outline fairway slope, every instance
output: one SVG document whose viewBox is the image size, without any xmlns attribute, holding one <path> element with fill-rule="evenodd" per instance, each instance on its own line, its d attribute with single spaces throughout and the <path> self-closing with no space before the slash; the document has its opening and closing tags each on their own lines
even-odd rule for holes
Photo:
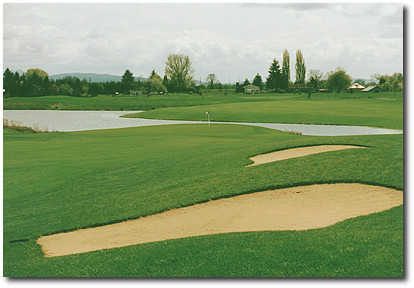
<svg viewBox="0 0 414 288">
<path fill-rule="evenodd" d="M 255 231 L 294 230 L 305 230 L 325 227 L 350 218 L 382 211 L 401 205 L 403 201 L 403 191 L 377 186 L 361 184 L 343 184 L 327 184 L 303 186 L 259 192 L 211 201 L 182 208 L 178 208 L 154 215 L 114 224 L 40 237 L 36 242 L 41 246 L 45 257 L 54 257 L 152 242 L 196 236 L 223 233 Z"/>
<path fill-rule="evenodd" d="M 255 163 L 245 166 L 250 167 L 272 162 L 274 162 L 294 158 L 302 157 L 314 154 L 349 149 L 367 148 L 366 147 L 351 145 L 317 145 L 315 146 L 300 147 L 294 148 L 281 150 L 268 153 L 264 154 L 260 154 L 249 158 Z"/>
</svg>

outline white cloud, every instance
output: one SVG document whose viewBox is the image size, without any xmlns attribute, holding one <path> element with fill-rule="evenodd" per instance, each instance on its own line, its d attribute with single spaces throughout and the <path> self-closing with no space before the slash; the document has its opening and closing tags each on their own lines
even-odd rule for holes
<svg viewBox="0 0 414 288">
<path fill-rule="evenodd" d="M 67 72 L 91 72 L 121 74 L 128 68 L 137 75 L 147 76 L 153 68 L 162 74 L 168 53 L 182 53 L 190 56 L 194 66 L 196 79 L 204 79 L 208 73 L 215 73 L 222 82 L 241 80 L 260 72 L 265 79 L 268 67 L 274 57 L 280 58 L 285 47 L 290 51 L 291 71 L 294 71 L 295 51 L 300 48 L 304 53 L 307 70 L 316 69 L 327 72 L 339 66 L 347 70 L 352 76 L 368 78 L 375 73 L 385 73 L 402 72 L 403 39 L 402 32 L 402 6 L 391 4 L 295 4 L 276 5 L 192 4 L 14 4 L 4 5 L 4 65 L 13 69 L 42 68 L 51 74 Z"/>
</svg>

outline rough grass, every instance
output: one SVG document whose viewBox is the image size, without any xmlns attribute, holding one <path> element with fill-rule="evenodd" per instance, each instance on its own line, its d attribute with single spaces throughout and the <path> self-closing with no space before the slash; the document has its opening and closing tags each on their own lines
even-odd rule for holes
<svg viewBox="0 0 414 288">
<path fill-rule="evenodd" d="M 182 239 L 55 258 L 43 258 L 40 249 L 35 242 L 38 236 L 85 227 L 89 227 L 147 215 L 173 208 L 224 197 L 263 190 L 315 183 L 356 182 L 403 189 L 403 166 L 402 135 L 343 137 L 323 137 L 299 136 L 263 128 L 231 125 L 174 125 L 69 133 L 24 134 L 20 133 L 4 134 L 4 275 L 10 277 L 401 277 L 403 272 L 403 242 L 402 207 L 396 208 L 383 213 L 352 219 L 328 228 L 301 232 L 269 232 L 237 233 Z M 284 148 L 318 144 L 348 144 L 368 146 L 369 149 L 346 150 L 319 154 L 246 168 L 250 156 Z"/>
<path fill-rule="evenodd" d="M 3 119 L 3 124 L 4 134 L 10 134 L 15 132 L 22 133 L 43 133 L 56 132 L 54 131 L 50 131 L 46 129 L 42 129 L 34 127 L 27 127 L 21 124 L 17 121 Z"/>
</svg>

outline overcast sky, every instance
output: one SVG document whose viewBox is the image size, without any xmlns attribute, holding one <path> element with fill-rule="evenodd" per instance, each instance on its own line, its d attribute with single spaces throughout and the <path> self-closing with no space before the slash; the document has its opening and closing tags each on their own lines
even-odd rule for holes
<svg viewBox="0 0 414 288">
<path fill-rule="evenodd" d="M 195 78 L 205 80 L 208 73 L 215 73 L 221 82 L 230 82 L 253 78 L 256 73 L 261 73 L 264 79 L 274 56 L 280 61 L 283 50 L 288 49 L 291 61 L 291 78 L 294 78 L 295 52 L 300 48 L 304 54 L 307 71 L 313 69 L 328 72 L 342 66 L 353 78 L 370 78 L 375 73 L 389 74 L 403 71 L 403 6 L 398 4 L 190 4 L 24 4 L 12 3 L 4 5 L 4 67 L 15 69 L 41 68 L 51 74 L 74 72 L 106 73 L 120 75 L 128 68 L 137 76 L 148 76 L 153 68 L 163 76 L 166 58 L 171 53 L 180 53 L 190 56 L 195 72 Z"/>
</svg>

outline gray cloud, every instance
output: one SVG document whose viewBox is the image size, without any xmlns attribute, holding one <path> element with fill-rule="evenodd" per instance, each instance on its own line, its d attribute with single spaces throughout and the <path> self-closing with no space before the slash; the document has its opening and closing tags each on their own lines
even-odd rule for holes
<svg viewBox="0 0 414 288">
<path fill-rule="evenodd" d="M 266 77 L 268 67 L 275 56 L 280 60 L 284 48 L 291 53 L 291 70 L 293 71 L 296 49 L 302 49 L 308 70 L 315 69 L 327 72 L 339 66 L 344 68 L 354 77 L 368 78 L 375 73 L 385 73 L 402 72 L 403 39 L 402 32 L 402 6 L 391 4 L 298 4 L 294 5 L 186 4 L 4 4 L 4 65 L 13 69 L 42 68 L 51 74 L 67 72 L 91 72 L 121 74 L 128 68 L 138 76 L 147 76 L 153 68 L 163 74 L 164 65 L 169 53 L 182 53 L 190 56 L 194 66 L 196 79 L 205 79 L 208 73 L 215 73 L 222 82 L 242 80 L 259 73 Z"/>
<path fill-rule="evenodd" d="M 297 10 L 303 11 L 304 10 L 313 10 L 328 9 L 333 6 L 332 5 L 325 3 L 296 3 L 292 4 L 281 4 L 282 7 Z"/>
<path fill-rule="evenodd" d="M 291 9 L 300 11 L 307 10 L 311 10 L 328 9 L 332 7 L 332 5 L 327 3 L 292 3 L 288 4 L 282 3 L 276 4 L 278 3 L 245 3 L 240 5 L 243 7 L 248 8 L 274 8 L 281 9 L 279 8 L 287 9 Z"/>
</svg>

